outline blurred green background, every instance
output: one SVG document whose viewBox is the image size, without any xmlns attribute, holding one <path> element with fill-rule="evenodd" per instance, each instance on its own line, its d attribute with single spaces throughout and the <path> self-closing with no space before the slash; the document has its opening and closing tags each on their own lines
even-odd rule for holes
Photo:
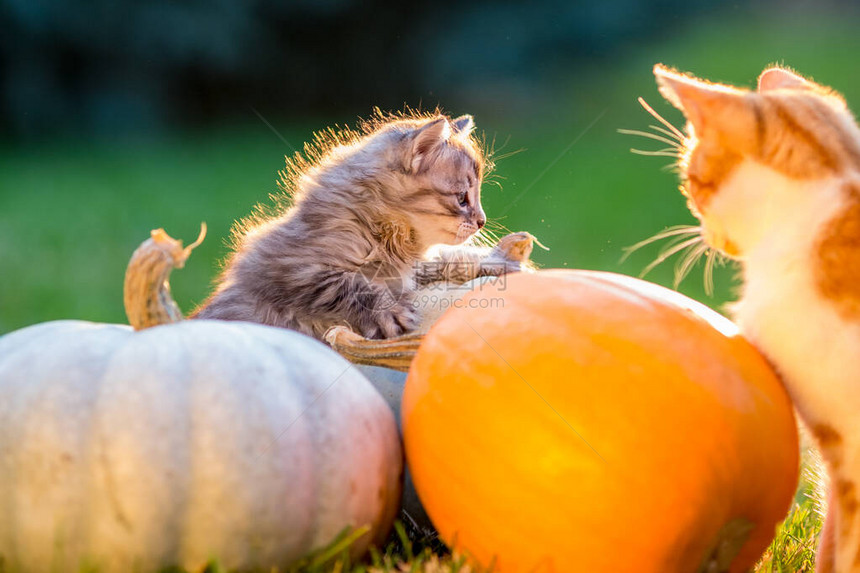
<svg viewBox="0 0 860 573">
<path fill-rule="evenodd" d="M 658 255 L 659 244 L 644 248 L 622 262 L 623 249 L 672 225 L 692 223 L 667 158 L 633 155 L 629 148 L 660 149 L 660 143 L 618 133 L 618 129 L 645 129 L 655 121 L 636 103 L 640 95 L 679 127 L 681 116 L 659 97 L 650 72 L 658 61 L 715 80 L 751 86 L 765 65 L 781 62 L 841 91 L 854 106 L 860 106 L 858 11 L 844 2 L 767 2 L 748 5 L 707 2 L 439 2 L 429 6 L 340 1 L 314 2 L 123 3 L 95 2 L 79 8 L 72 2 L 0 1 L 5 36 L 0 41 L 0 128 L 0 333 L 61 317 L 123 323 L 122 282 L 129 255 L 157 226 L 190 243 L 205 220 L 210 236 L 172 281 L 175 297 L 186 313 L 206 297 L 224 255 L 230 226 L 276 189 L 275 181 L 286 156 L 310 139 L 313 131 L 369 115 L 374 104 L 386 109 L 441 106 L 452 114 L 471 113 L 497 152 L 496 185 L 484 184 L 483 199 L 487 214 L 512 230 L 529 230 L 552 250 L 534 252 L 541 266 L 600 269 L 636 275 Z M 704 294 L 701 262 L 679 289 L 717 309 L 734 296 L 736 268 L 718 269 L 714 296 Z M 672 286 L 674 258 L 647 275 L 650 280 Z"/>
</svg>

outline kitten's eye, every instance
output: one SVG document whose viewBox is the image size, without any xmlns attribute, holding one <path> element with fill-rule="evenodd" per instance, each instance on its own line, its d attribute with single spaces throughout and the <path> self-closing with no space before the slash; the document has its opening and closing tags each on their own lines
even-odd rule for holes
<svg viewBox="0 0 860 573">
<path fill-rule="evenodd" d="M 458 203 L 462 206 L 466 206 L 468 203 L 468 195 L 467 191 L 460 191 L 457 197 L 458 201 Z"/>
</svg>

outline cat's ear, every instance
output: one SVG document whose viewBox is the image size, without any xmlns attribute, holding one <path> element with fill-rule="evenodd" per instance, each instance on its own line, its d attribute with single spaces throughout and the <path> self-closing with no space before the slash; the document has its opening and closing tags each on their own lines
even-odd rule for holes
<svg viewBox="0 0 860 573">
<path fill-rule="evenodd" d="M 812 89 L 817 85 L 787 69 L 778 67 L 772 67 L 767 69 L 759 76 L 758 83 L 758 92 L 764 92 L 779 89 Z"/>
<path fill-rule="evenodd" d="M 708 132 L 718 133 L 732 137 L 745 138 L 750 131 L 750 121 L 755 122 L 754 111 L 745 97 L 750 93 L 728 86 L 710 83 L 676 72 L 659 64 L 654 67 L 654 72 L 661 94 L 671 103 L 683 112 L 698 137 Z"/>
<path fill-rule="evenodd" d="M 760 76 L 758 82 L 758 93 L 765 93 L 780 89 L 795 90 L 805 90 L 827 98 L 837 109 L 847 111 L 847 104 L 842 96 L 830 88 L 803 77 L 788 69 L 775 66 L 765 70 Z"/>
<path fill-rule="evenodd" d="M 416 133 L 412 145 L 412 152 L 411 165 L 413 172 L 419 171 L 423 163 L 436 149 L 447 141 L 451 136 L 451 128 L 447 119 L 443 117 L 428 123 L 420 128 Z"/>
<path fill-rule="evenodd" d="M 474 130 L 475 126 L 474 121 L 471 115 L 465 114 L 453 120 L 454 131 L 461 136 L 467 136 Z"/>
</svg>

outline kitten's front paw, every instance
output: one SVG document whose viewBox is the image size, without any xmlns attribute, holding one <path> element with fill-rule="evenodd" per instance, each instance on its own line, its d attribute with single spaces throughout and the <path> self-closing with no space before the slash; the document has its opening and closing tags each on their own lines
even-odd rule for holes
<svg viewBox="0 0 860 573">
<path fill-rule="evenodd" d="M 528 261 L 534 247 L 535 237 L 527 232 L 511 233 L 502 238 L 492 251 L 499 253 L 505 260 L 516 262 L 524 263 Z"/>
<path fill-rule="evenodd" d="M 504 236 L 490 253 L 481 263 L 479 276 L 501 276 L 505 274 L 531 269 L 529 257 L 532 252 L 535 239 L 529 232 L 517 232 Z"/>
<path fill-rule="evenodd" d="M 420 322 L 420 316 L 417 310 L 410 304 L 405 302 L 396 305 L 390 308 L 375 310 L 372 314 L 371 320 L 372 325 L 367 332 L 362 332 L 366 338 L 390 338 L 402 335 L 416 330 Z"/>
</svg>

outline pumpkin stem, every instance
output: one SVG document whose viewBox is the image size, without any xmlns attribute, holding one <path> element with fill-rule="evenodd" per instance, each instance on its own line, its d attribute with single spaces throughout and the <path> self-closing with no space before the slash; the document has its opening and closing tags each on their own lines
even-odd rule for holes
<svg viewBox="0 0 860 573">
<path fill-rule="evenodd" d="M 152 230 L 150 239 L 143 242 L 134 252 L 127 268 L 124 286 L 124 306 L 130 325 L 136 330 L 183 320 L 184 316 L 172 297 L 169 284 L 169 275 L 174 268 L 182 268 L 191 251 L 205 240 L 207 226 L 203 223 L 197 240 L 187 247 L 183 247 L 182 242 L 172 238 L 162 229 Z"/>
<path fill-rule="evenodd" d="M 728 573 L 732 562 L 741 550 L 755 526 L 753 522 L 741 517 L 730 520 L 724 525 L 718 533 L 717 537 L 696 573 Z"/>
<path fill-rule="evenodd" d="M 424 332 L 415 332 L 392 338 L 379 340 L 368 339 L 344 326 L 337 326 L 329 329 L 324 336 L 325 341 L 337 352 L 353 363 L 385 367 L 404 372 L 408 371 L 413 358 L 423 339 Z"/>
</svg>

